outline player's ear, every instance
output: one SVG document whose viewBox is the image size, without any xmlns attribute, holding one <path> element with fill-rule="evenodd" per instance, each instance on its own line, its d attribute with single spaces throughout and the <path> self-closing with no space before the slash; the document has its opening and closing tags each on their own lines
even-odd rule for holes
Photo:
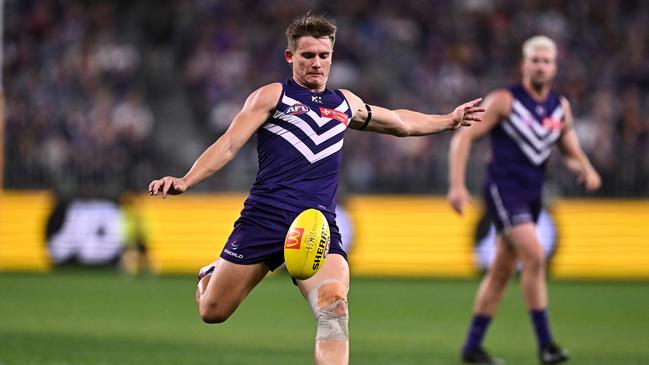
<svg viewBox="0 0 649 365">
<path fill-rule="evenodd" d="M 287 63 L 292 64 L 293 62 L 293 53 L 290 49 L 286 49 L 284 53 L 285 58 L 287 62 Z"/>
</svg>

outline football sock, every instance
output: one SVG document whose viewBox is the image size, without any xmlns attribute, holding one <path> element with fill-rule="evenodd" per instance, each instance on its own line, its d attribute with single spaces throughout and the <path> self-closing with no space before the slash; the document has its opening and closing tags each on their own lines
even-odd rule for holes
<svg viewBox="0 0 649 365">
<path fill-rule="evenodd" d="M 489 324 L 491 320 L 491 316 L 484 315 L 480 315 L 476 314 L 473 318 L 467 335 L 466 341 L 463 348 L 463 352 L 467 352 L 471 350 L 481 346 L 482 342 L 487 330 Z"/>
<path fill-rule="evenodd" d="M 552 338 L 550 330 L 548 318 L 548 314 L 546 309 L 542 309 L 540 310 L 531 310 L 530 315 L 534 328 L 536 335 L 539 348 L 540 348 L 552 342 Z"/>
</svg>

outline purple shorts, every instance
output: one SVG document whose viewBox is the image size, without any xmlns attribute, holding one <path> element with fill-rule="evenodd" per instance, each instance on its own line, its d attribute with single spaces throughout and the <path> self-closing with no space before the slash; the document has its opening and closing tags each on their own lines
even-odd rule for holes
<svg viewBox="0 0 649 365">
<path fill-rule="evenodd" d="M 238 264 L 252 264 L 264 262 L 272 272 L 284 262 L 284 243 L 287 232 L 293 221 L 301 211 L 289 211 L 256 201 L 246 200 L 239 219 L 235 222 L 234 228 L 221 253 L 220 257 L 230 262 Z M 340 233 L 335 221 L 335 215 L 321 209 L 328 222 L 330 229 L 330 246 L 329 253 L 341 254 L 347 260 L 347 255 L 343 248 Z"/>
<path fill-rule="evenodd" d="M 499 188 L 495 183 L 492 182 L 485 185 L 484 192 L 485 200 L 489 217 L 494 224 L 498 233 L 507 233 L 513 226 L 531 222 L 536 223 L 538 219 L 541 209 L 541 198 L 526 198 L 514 192 Z"/>
</svg>

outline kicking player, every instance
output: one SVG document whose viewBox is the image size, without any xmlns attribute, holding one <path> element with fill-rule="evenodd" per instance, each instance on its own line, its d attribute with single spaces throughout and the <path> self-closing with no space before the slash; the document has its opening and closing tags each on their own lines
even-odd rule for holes
<svg viewBox="0 0 649 365">
<path fill-rule="evenodd" d="M 293 219 L 306 208 L 318 208 L 328 220 L 331 231 L 330 254 L 325 264 L 313 278 L 296 282 L 318 321 L 314 354 L 316 364 L 347 364 L 349 354 L 347 297 L 349 286 L 349 271 L 346 253 L 342 247 L 334 212 L 344 133 L 347 128 L 390 134 L 401 137 L 427 135 L 472 124 L 480 119 L 481 108 L 476 106 L 481 100 L 477 99 L 461 105 L 448 115 L 428 115 L 408 110 L 392 110 L 368 105 L 349 90 L 329 90 L 326 86 L 332 59 L 336 28 L 333 22 L 323 17 L 308 15 L 294 21 L 286 31 L 288 46 L 283 56 L 292 68 L 292 79 L 263 86 L 252 93 L 225 133 L 200 156 L 184 177 L 167 176 L 149 183 L 149 194 L 154 195 L 180 194 L 217 172 L 235 156 L 244 143 L 256 133 L 258 142 L 259 171 L 240 216 L 218 259 L 200 271 L 196 299 L 201 318 L 208 323 L 224 322 L 266 274 L 282 264 L 284 238 Z"/>
<path fill-rule="evenodd" d="M 566 362 L 569 354 L 555 343 L 549 326 L 544 252 L 534 228 L 541 208 L 541 192 L 545 174 L 545 166 L 553 145 L 557 142 L 567 165 L 578 177 L 589 192 L 600 188 L 600 178 L 581 149 L 573 125 L 573 119 L 569 102 L 551 90 L 557 68 L 556 63 L 557 51 L 555 43 L 546 36 L 535 36 L 523 44 L 522 83 L 509 88 L 494 90 L 485 98 L 483 122 L 473 128 L 460 130 L 453 137 L 449 158 L 450 180 L 448 199 L 454 210 L 461 215 L 471 197 L 465 185 L 465 170 L 472 142 L 489 132 L 493 159 L 489 164 L 484 189 L 484 195 L 489 215 L 496 227 L 498 240 L 496 258 L 482 281 L 475 299 L 474 314 L 466 340 L 461 352 L 461 358 L 465 363 L 482 364 L 499 364 L 500 360 L 492 358 L 481 345 L 491 319 L 495 315 L 518 260 L 522 261 L 521 286 L 537 339 L 540 360 L 544 365 Z"/>
</svg>

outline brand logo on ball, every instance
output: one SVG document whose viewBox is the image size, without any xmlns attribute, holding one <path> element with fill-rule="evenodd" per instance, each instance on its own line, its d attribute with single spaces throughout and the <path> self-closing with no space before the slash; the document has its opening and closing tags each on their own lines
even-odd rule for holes
<svg viewBox="0 0 649 365">
<path fill-rule="evenodd" d="M 293 228 L 288 232 L 285 243 L 285 248 L 290 249 L 300 249 L 302 239 L 304 232 L 304 228 Z"/>
<path fill-rule="evenodd" d="M 321 261 L 325 259 L 327 255 L 329 247 L 329 233 L 327 227 L 323 225 L 320 241 L 319 241 L 315 257 L 313 263 L 312 270 L 316 270 L 320 267 Z"/>
<path fill-rule="evenodd" d="M 307 235 L 305 239 L 303 241 L 305 245 L 305 249 L 308 250 L 312 250 L 316 244 L 317 239 L 315 231 L 310 231 Z"/>
<path fill-rule="evenodd" d="M 324 253 L 323 258 L 326 258 L 330 249 L 330 237 L 327 237 L 326 242 L 325 252 Z"/>
</svg>

